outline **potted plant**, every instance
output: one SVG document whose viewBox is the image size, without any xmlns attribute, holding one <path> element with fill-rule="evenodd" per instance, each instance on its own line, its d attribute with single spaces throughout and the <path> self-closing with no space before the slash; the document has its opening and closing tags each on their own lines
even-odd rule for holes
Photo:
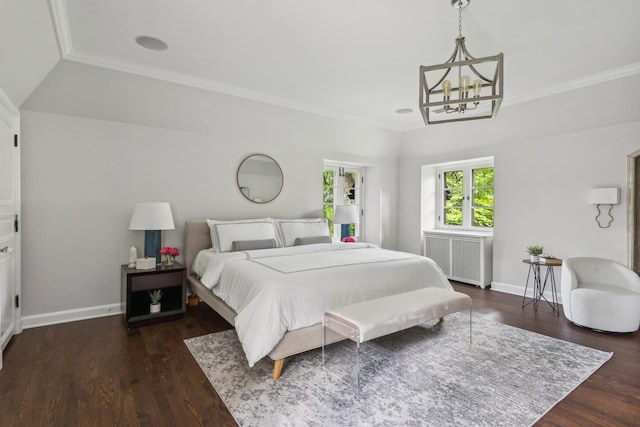
<svg viewBox="0 0 640 427">
<path fill-rule="evenodd" d="M 148 290 L 151 301 L 150 308 L 150 313 L 159 313 L 161 310 L 161 306 L 160 301 L 163 294 L 162 290 L 161 289 L 157 289 L 152 291 Z"/>
<path fill-rule="evenodd" d="M 534 245 L 530 245 L 532 246 L 527 246 L 526 250 L 530 256 L 530 260 L 533 262 L 539 262 L 539 257 L 543 252 L 543 248 L 542 246 Z"/>
</svg>

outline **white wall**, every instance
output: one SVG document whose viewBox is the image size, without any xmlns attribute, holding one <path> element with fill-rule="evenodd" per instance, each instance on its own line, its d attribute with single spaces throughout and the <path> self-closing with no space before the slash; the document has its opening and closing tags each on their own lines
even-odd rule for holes
<svg viewBox="0 0 640 427">
<path fill-rule="evenodd" d="M 145 200 L 171 201 L 178 230 L 165 232 L 164 243 L 183 248 L 182 229 L 185 219 L 210 217 L 307 216 L 321 214 L 321 171 L 324 158 L 367 166 L 365 239 L 388 248 L 420 253 L 421 165 L 492 156 L 496 157 L 496 216 L 494 270 L 495 288 L 522 285 L 524 246 L 538 242 L 555 255 L 563 257 L 581 254 L 599 255 L 625 261 L 625 201 L 613 209 L 616 220 L 610 229 L 600 230 L 593 221 L 595 208 L 586 204 L 586 190 L 592 185 L 614 185 L 626 189 L 626 155 L 638 149 L 637 135 L 640 111 L 619 98 L 619 93 L 639 93 L 637 75 L 503 109 L 496 120 L 440 125 L 400 134 L 362 124 L 329 118 L 64 60 L 57 64 L 22 107 L 23 314 L 26 326 L 51 321 L 104 314 L 119 304 L 119 265 L 127 261 L 128 247 L 133 244 L 142 249 L 143 233 L 126 230 L 134 202 Z M 283 192 L 274 202 L 260 206 L 244 199 L 235 185 L 235 170 L 244 157 L 255 152 L 270 155 L 280 163 L 285 177 Z"/>
<path fill-rule="evenodd" d="M 526 139 L 516 139 L 495 144 L 487 143 L 492 134 L 478 134 L 475 146 L 470 147 L 464 136 L 451 132 L 447 138 L 446 151 L 439 145 L 431 154 L 409 155 L 405 150 L 399 164 L 400 202 L 405 214 L 400 224 L 399 249 L 417 253 L 421 253 L 420 216 L 420 177 L 422 165 L 490 156 L 495 156 L 495 208 L 493 289 L 519 293 L 523 291 L 527 270 L 521 259 L 526 258 L 525 246 L 532 244 L 544 245 L 545 251 L 561 258 L 584 255 L 605 257 L 626 264 L 626 222 L 627 156 L 639 148 L 640 121 L 628 124 Z M 595 222 L 596 208 L 586 202 L 589 187 L 621 187 L 621 204 L 615 206 L 612 212 L 615 219 L 610 228 L 601 230 Z M 407 144 L 416 144 L 422 139 L 422 150 L 429 142 L 424 133 L 416 132 L 405 136 Z"/>
<path fill-rule="evenodd" d="M 120 265 L 128 262 L 128 247 L 135 245 L 141 254 L 144 233 L 127 229 L 136 201 L 169 201 L 172 205 L 177 230 L 163 232 L 163 244 L 184 248 L 183 229 L 185 220 L 202 218 L 295 217 L 321 215 L 322 168 L 324 158 L 367 165 L 366 239 L 386 247 L 397 247 L 396 214 L 387 207 L 396 205 L 398 135 L 387 131 L 241 100 L 250 105 L 255 116 L 250 120 L 245 109 L 226 114 L 225 133 L 193 132 L 33 111 L 22 111 L 23 276 L 22 280 L 23 324 L 27 326 L 113 312 L 120 300 Z M 284 173 L 284 188 L 276 200 L 266 204 L 255 204 L 245 199 L 236 186 L 236 170 L 243 158 L 252 153 L 265 153 L 278 161 Z M 235 122 L 227 120 L 233 115 Z"/>
</svg>

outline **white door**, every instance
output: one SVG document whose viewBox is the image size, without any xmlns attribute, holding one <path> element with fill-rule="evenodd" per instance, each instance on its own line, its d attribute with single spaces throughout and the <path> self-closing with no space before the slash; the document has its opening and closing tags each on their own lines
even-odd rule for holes
<svg viewBox="0 0 640 427">
<path fill-rule="evenodd" d="M 16 231 L 19 190 L 19 151 L 17 138 L 10 127 L 0 118 L 0 369 L 2 365 L 1 352 L 6 346 L 16 330 L 17 309 L 16 305 L 17 287 L 17 259 L 19 251 L 19 240 Z"/>
</svg>

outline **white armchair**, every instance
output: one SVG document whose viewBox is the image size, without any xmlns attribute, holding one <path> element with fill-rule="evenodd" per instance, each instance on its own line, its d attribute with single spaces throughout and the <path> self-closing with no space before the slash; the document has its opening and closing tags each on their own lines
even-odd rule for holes
<svg viewBox="0 0 640 427">
<path fill-rule="evenodd" d="M 565 317 L 577 325 L 608 332 L 634 332 L 640 328 L 640 277 L 635 272 L 616 262 L 602 258 L 586 257 L 567 258 L 563 263 L 562 269 L 561 286 L 562 303 Z"/>
</svg>

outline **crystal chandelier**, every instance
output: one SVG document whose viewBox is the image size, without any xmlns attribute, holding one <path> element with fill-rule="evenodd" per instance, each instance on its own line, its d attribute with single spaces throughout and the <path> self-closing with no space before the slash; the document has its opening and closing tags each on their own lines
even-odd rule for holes
<svg viewBox="0 0 640 427">
<path fill-rule="evenodd" d="M 432 124 L 491 118 L 496 116 L 503 98 L 503 54 L 475 59 L 468 51 L 465 45 L 465 39 L 462 35 L 462 10 L 471 0 L 451 0 L 452 7 L 458 8 L 459 16 L 459 35 L 455 42 L 455 48 L 450 58 L 443 64 L 420 67 L 420 92 L 419 105 L 425 124 Z"/>
</svg>

